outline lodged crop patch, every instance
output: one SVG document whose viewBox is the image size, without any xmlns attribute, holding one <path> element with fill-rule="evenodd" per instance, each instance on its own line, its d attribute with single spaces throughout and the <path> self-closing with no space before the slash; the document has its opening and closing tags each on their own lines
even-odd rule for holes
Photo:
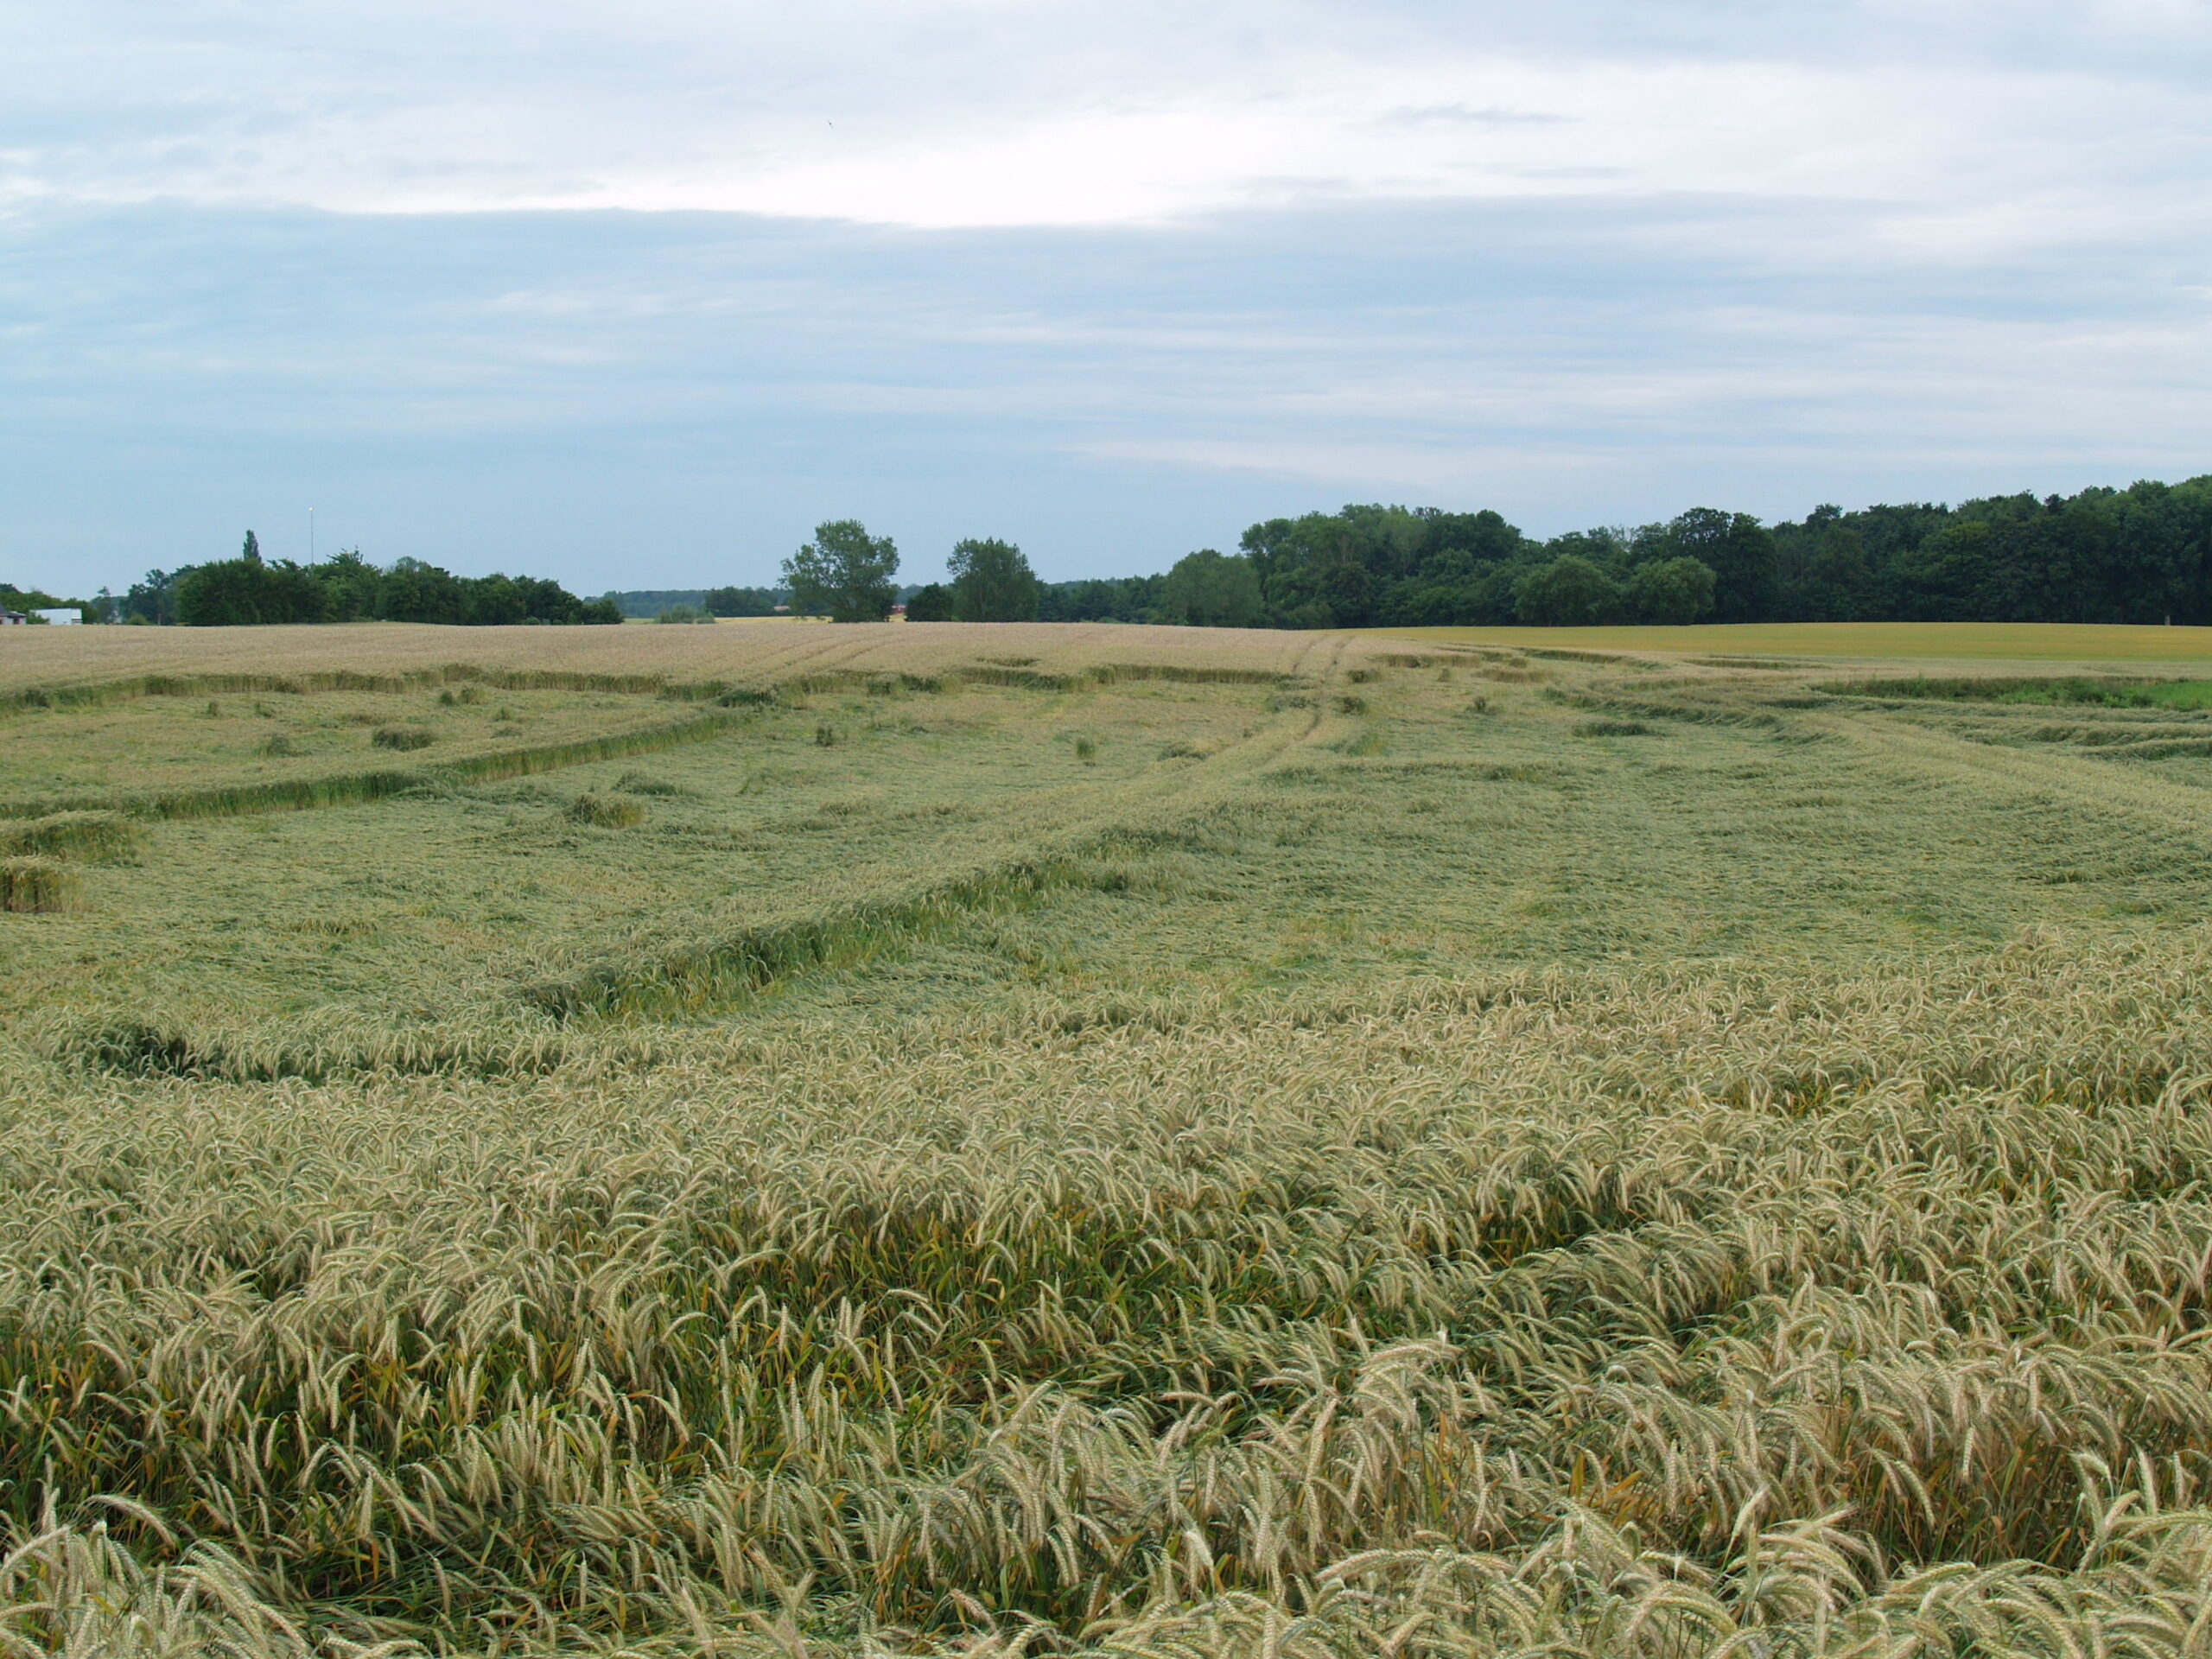
<svg viewBox="0 0 2212 1659">
<path fill-rule="evenodd" d="M 2189 1655 L 2212 1625 L 2212 1099 L 2211 772 L 2190 709 L 1863 695 L 1810 670 L 1720 659 L 1297 636 L 1142 671 L 1148 639 L 940 628 L 783 632 L 822 649 L 701 697 L 452 677 L 274 694 L 390 699 L 469 734 L 382 764 L 388 787 L 269 792 L 257 752 L 205 767 L 193 812 L 124 798 L 8 823 L 71 902 L 0 913 L 0 1637 L 29 1654 L 991 1655 Z M 22 721 L 104 720 L 109 705 L 56 702 Z"/>
</svg>

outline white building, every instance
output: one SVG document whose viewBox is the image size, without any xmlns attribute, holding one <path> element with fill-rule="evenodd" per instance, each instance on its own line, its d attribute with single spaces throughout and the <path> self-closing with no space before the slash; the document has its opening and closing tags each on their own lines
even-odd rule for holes
<svg viewBox="0 0 2212 1659">
<path fill-rule="evenodd" d="M 59 626 L 81 624 L 80 611 L 75 607 L 35 609 L 29 614 L 48 624 Z"/>
</svg>

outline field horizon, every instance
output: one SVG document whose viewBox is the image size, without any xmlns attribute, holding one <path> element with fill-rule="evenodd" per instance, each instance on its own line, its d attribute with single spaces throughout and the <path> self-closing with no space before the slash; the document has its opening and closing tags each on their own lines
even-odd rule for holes
<svg viewBox="0 0 2212 1659">
<path fill-rule="evenodd" d="M 0 645 L 0 1640 L 22 1653 L 170 1659 L 629 1655 L 1613 1656 L 2192 1655 L 2212 1627 L 2212 630 L 1543 630 L 1297 633 L 1092 625 L 723 626 L 709 628 L 21 629 Z"/>
<path fill-rule="evenodd" d="M 2196 665 L 2212 662 L 2212 627 L 2053 623 L 1713 623 L 1668 626 L 1393 628 L 1367 631 L 1408 639 L 1683 652 L 1756 652 L 1788 656 L 1883 660 L 2069 662 L 2082 664 L 2166 663 Z"/>
<path fill-rule="evenodd" d="M 2042 623 L 1758 623 L 1673 626 L 1392 628 L 1300 632 L 1095 623 L 839 625 L 786 618 L 722 618 L 711 627 L 660 627 L 645 620 L 620 629 L 524 629 L 373 622 L 254 627 L 26 629 L 0 637 L 0 690 L 132 674 L 218 673 L 251 664 L 250 671 L 297 672 L 369 658 L 405 670 L 460 661 L 515 666 L 556 664 L 582 671 L 636 672 L 641 661 L 685 674 L 751 662 L 764 644 L 771 657 L 830 650 L 841 657 L 904 641 L 911 654 L 1055 645 L 1145 647 L 1178 657 L 1230 650 L 1242 661 L 1284 642 L 1324 638 L 1646 652 L 1671 655 L 1747 653 L 1850 660 L 1980 663 L 1996 660 L 2083 665 L 2212 664 L 2212 627 Z"/>
</svg>

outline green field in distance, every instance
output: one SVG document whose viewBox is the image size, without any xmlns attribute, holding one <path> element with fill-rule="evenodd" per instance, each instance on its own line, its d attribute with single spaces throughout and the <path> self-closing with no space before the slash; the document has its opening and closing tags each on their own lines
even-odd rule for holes
<svg viewBox="0 0 2212 1659">
<path fill-rule="evenodd" d="M 1996 659 L 2034 662 L 2212 664 L 2212 628 L 2022 623 L 1776 623 L 1574 628 L 1421 628 L 1369 631 L 1399 638 L 1501 645 L 1701 653 L 1751 653 L 1802 657 L 1922 659 Z"/>
</svg>

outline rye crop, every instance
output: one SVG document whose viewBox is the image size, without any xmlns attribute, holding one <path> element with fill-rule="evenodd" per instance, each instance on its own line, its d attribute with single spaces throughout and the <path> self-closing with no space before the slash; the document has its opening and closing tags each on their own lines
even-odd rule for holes
<svg viewBox="0 0 2212 1659">
<path fill-rule="evenodd" d="M 188 783 L 77 773 L 74 805 L 9 817 L 0 873 L 37 865 L 68 901 L 0 913 L 0 1648 L 70 1655 L 1599 1655 L 1652 1659 L 2198 1654 L 2212 1622 L 2212 1103 L 2210 721 L 2187 706 L 2018 696 L 2017 664 L 1945 697 L 1892 694 L 1891 674 L 1636 648 L 1151 631 L 729 626 L 501 643 L 508 659 L 460 662 L 451 631 L 372 631 L 343 668 L 289 638 L 147 642 L 72 679 L 42 641 L 38 694 L 1 715 L 18 779 L 106 728 L 200 747 Z M 362 732 L 439 721 L 423 754 L 371 754 Z M 266 716 L 204 719 L 209 696 L 264 699 Z"/>
</svg>

